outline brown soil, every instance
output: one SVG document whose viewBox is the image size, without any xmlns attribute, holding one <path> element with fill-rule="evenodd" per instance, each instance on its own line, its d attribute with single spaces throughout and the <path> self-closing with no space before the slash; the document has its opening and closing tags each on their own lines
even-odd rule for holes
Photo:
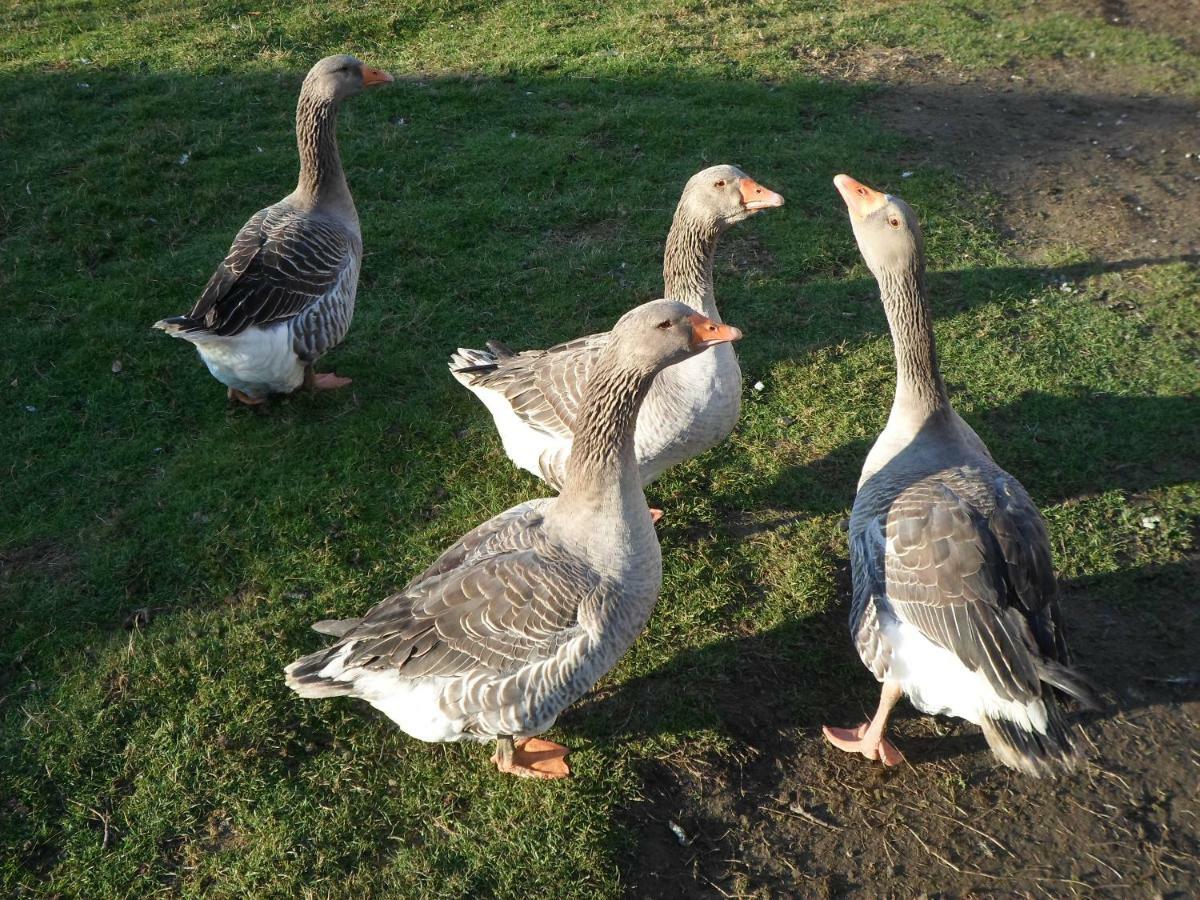
<svg viewBox="0 0 1200 900">
<path fill-rule="evenodd" d="M 1200 878 L 1200 681 L 1194 643 L 1200 611 L 1187 593 L 1200 575 L 1200 559 L 1136 575 L 1136 589 L 1171 599 L 1148 608 L 1120 608 L 1090 595 L 1105 593 L 1097 584 L 1064 585 L 1078 664 L 1109 688 L 1109 708 L 1084 720 L 1094 756 L 1084 772 L 1055 780 L 1037 781 L 995 765 L 977 728 L 954 721 L 900 713 L 892 735 L 909 762 L 891 771 L 832 749 L 819 737 L 819 718 L 798 722 L 794 710 L 763 704 L 763 683 L 720 684 L 723 729 L 744 740 L 741 759 L 663 760 L 646 770 L 646 802 L 628 813 L 640 837 L 629 889 L 633 896 L 959 896 L 970 894 L 1058 896 L 1134 890 L 1138 896 L 1191 896 Z M 830 715 L 835 724 L 852 724 L 872 710 L 877 690 L 863 674 L 847 707 Z M 753 671 L 761 653 L 774 669 L 773 677 L 789 678 L 766 648 L 748 645 L 742 668 Z M 845 639 L 841 610 L 827 620 L 805 625 Z M 847 644 L 844 672 L 861 670 Z M 670 827 L 682 828 L 686 846 Z"/>
<path fill-rule="evenodd" d="M 638 844 L 623 870 L 631 896 L 1073 896 L 1078 895 L 1195 896 L 1200 885 L 1200 612 L 1194 600 L 1200 557 L 1176 565 L 1062 586 L 1078 663 L 1109 691 L 1110 707 L 1083 720 L 1095 754 L 1083 773 L 1050 781 L 1031 780 L 998 766 L 974 726 L 908 712 L 897 719 L 894 736 L 909 762 L 891 771 L 833 750 L 820 739 L 820 723 L 851 725 L 873 710 L 877 689 L 848 646 L 843 610 L 803 627 L 846 654 L 839 672 L 856 673 L 845 708 L 797 710 L 794 704 L 769 700 L 772 683 L 800 683 L 812 673 L 788 672 L 766 642 L 745 641 L 741 680 L 712 685 L 725 731 L 737 740 L 739 758 L 671 756 L 647 767 L 644 801 L 626 812 Z M 916 141 L 916 151 L 897 168 L 947 167 L 997 200 L 998 224 L 1020 255 L 1037 261 L 1046 245 L 1076 247 L 1098 260 L 1200 259 L 1200 103 L 1161 94 L 1128 95 L 1119 86 L 1063 62 L 971 75 L 953 71 L 941 60 L 890 51 L 814 62 L 831 75 L 887 82 L 869 102 L 870 112 Z M 1198 41 L 1200 6 L 1192 2 L 1106 2 L 1093 13 Z M 1152 596 L 1153 602 L 1134 608 L 1116 605 L 1116 596 Z M 758 662 L 771 675 L 757 678 Z"/>
<path fill-rule="evenodd" d="M 1013 239 L 1017 253 L 1036 260 L 1043 245 L 1070 246 L 1107 261 L 1131 258 L 1195 257 L 1200 251 L 1200 231 L 1196 227 L 1196 210 L 1200 208 L 1200 101 L 1157 94 L 1123 94 L 1104 79 L 1063 62 L 946 80 L 933 63 L 932 77 L 921 61 L 902 57 L 892 70 L 908 77 L 872 102 L 872 108 L 890 127 L 908 135 L 918 144 L 911 156 L 896 161 L 904 169 L 950 165 L 976 188 L 999 196 L 1000 229 Z"/>
</svg>

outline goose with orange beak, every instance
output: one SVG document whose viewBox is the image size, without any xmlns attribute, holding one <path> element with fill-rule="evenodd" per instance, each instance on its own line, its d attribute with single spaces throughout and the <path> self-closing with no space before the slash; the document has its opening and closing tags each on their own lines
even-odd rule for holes
<svg viewBox="0 0 1200 900">
<path fill-rule="evenodd" d="M 286 669 L 287 684 L 303 698 L 357 696 L 379 709 L 409 735 L 425 741 L 495 741 L 497 769 L 508 774 L 544 780 L 570 775 L 566 747 L 540 738 L 563 710 L 590 689 L 616 663 L 644 628 L 656 602 L 662 579 L 661 554 L 633 451 L 635 424 L 650 383 L 660 373 L 742 337 L 739 329 L 707 318 L 678 301 L 658 300 L 636 308 L 619 319 L 595 364 L 577 416 L 574 449 L 559 496 L 518 504 L 466 534 L 402 591 L 380 603 L 360 619 L 319 622 L 313 628 L 339 639 L 331 646 L 297 660 Z"/>
<path fill-rule="evenodd" d="M 492 415 L 507 455 L 514 463 L 557 489 L 561 486 L 573 447 L 575 421 L 589 377 L 611 336 L 599 332 L 546 349 L 515 353 L 498 342 L 489 342 L 487 351 L 460 348 L 450 361 L 451 374 L 481 400 Z M 730 434 L 739 416 L 742 385 L 738 360 L 731 346 L 725 345 L 662 372 L 652 383 L 635 434 L 635 451 L 644 485 L 662 472 L 717 445 Z M 689 180 L 678 203 L 664 252 L 664 296 L 683 302 L 706 317 L 720 323 L 713 286 L 713 259 L 718 239 L 729 228 L 761 212 L 784 205 L 784 197 L 764 187 L 735 166 L 721 165 L 704 169 Z"/>
<path fill-rule="evenodd" d="M 337 112 L 343 100 L 369 87 L 390 83 L 393 77 L 346 54 L 324 58 L 311 68 L 301 88 L 295 121 L 300 167 L 297 188 L 280 202 L 259 211 L 245 224 L 189 314 L 162 319 L 153 326 L 193 344 L 212 375 L 227 387 L 228 399 L 250 405 L 262 404 L 271 393 L 290 393 L 302 385 L 317 389 L 344 388 L 351 380 L 331 373 L 315 374 L 313 364 L 345 338 L 353 316 L 362 252 L 360 224 L 339 154 L 336 135 Z"/>
<path fill-rule="evenodd" d="M 895 395 L 887 425 L 866 457 L 850 521 L 849 538 L 853 584 L 849 629 L 862 661 L 882 685 L 879 707 L 871 720 L 855 728 L 825 727 L 824 735 L 833 746 L 893 766 L 904 759 L 886 736 L 889 715 L 902 695 L 927 714 L 956 716 L 980 725 L 993 754 L 1004 764 L 1036 777 L 1074 769 L 1084 757 L 1078 728 L 1068 723 L 1062 701 L 1069 697 L 1093 707 L 1099 701 L 1086 679 L 1070 666 L 1045 522 L 1021 483 L 997 465 L 981 439 L 952 408 L 940 372 L 925 285 L 923 237 L 917 216 L 908 203 L 840 174 L 833 180 L 845 203 L 860 252 L 876 278 L 893 340 L 897 371 Z"/>
</svg>

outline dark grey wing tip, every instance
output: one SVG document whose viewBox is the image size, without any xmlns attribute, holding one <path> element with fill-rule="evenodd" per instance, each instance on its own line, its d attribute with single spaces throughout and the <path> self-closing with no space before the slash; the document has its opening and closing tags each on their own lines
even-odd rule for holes
<svg viewBox="0 0 1200 900">
<path fill-rule="evenodd" d="M 495 340 L 487 340 L 485 346 L 498 358 L 513 357 L 518 355 L 501 341 Z"/>
<path fill-rule="evenodd" d="M 1098 686 L 1087 676 L 1075 668 L 1066 666 L 1049 659 L 1040 658 L 1035 661 L 1038 676 L 1041 681 L 1052 686 L 1061 692 L 1077 701 L 1086 709 L 1097 712 L 1105 707 Z"/>
<path fill-rule="evenodd" d="M 984 716 L 981 725 L 989 747 L 998 760 L 1008 767 L 1038 778 L 1071 773 L 1079 768 L 1087 758 L 1082 746 L 1082 731 L 1066 722 L 1059 707 L 1052 697 L 1046 698 L 1047 730 L 1045 734 L 1030 730 L 1022 725 L 998 717 Z"/>
<path fill-rule="evenodd" d="M 186 316 L 172 316 L 160 320 L 154 323 L 151 327 L 158 330 L 173 334 L 182 331 L 192 330 L 195 326 L 195 322 Z"/>
<path fill-rule="evenodd" d="M 491 372 L 497 370 L 500 366 L 496 363 L 487 363 L 456 368 L 452 370 L 457 374 L 473 374 Z"/>
</svg>

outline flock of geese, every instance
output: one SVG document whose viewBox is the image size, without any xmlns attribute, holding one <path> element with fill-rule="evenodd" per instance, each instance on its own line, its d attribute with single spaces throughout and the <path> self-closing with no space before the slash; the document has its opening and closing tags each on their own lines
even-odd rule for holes
<svg viewBox="0 0 1200 900">
<path fill-rule="evenodd" d="M 568 776 L 567 748 L 539 737 L 613 666 L 645 628 L 661 589 L 662 561 L 654 524 L 662 512 L 648 509 L 642 488 L 660 473 L 724 441 L 738 420 L 742 379 L 732 344 L 743 336 L 718 315 L 712 284 L 713 250 L 724 229 L 785 201 L 733 166 L 716 166 L 695 174 L 683 191 L 665 247 L 664 298 L 631 309 L 610 330 L 541 350 L 514 352 L 497 342 L 453 354 L 450 370 L 491 412 L 508 458 L 558 492 L 508 508 L 464 535 L 407 586 L 358 618 L 317 622 L 313 628 L 336 640 L 286 667 L 286 683 L 303 698 L 362 697 L 420 741 L 494 741 L 499 771 L 545 779 Z M 923 237 L 917 216 L 906 202 L 840 174 L 833 181 L 847 208 L 858 247 L 877 280 L 894 344 L 897 378 L 892 413 L 864 463 L 849 527 L 853 590 L 849 630 L 863 662 L 883 687 L 873 719 L 854 728 L 825 727 L 830 744 L 891 767 L 905 758 L 886 737 L 889 715 L 902 694 L 925 713 L 957 716 L 979 725 L 1000 762 L 1034 776 L 1070 770 L 1084 758 L 1079 732 L 1066 718 L 1064 698 L 1095 707 L 1097 694 L 1069 662 L 1045 522 L 1022 485 L 995 462 L 979 437 L 952 408 L 939 370 L 925 285 Z M 296 113 L 301 175 L 293 193 L 249 219 L 191 311 L 155 326 L 190 342 L 233 400 L 260 405 L 273 393 L 343 387 L 350 379 L 312 369 L 320 357 L 343 340 L 351 323 L 362 253 L 360 226 L 339 155 L 335 127 L 342 100 L 392 77 L 343 54 L 318 61 L 305 78 Z"/>
</svg>

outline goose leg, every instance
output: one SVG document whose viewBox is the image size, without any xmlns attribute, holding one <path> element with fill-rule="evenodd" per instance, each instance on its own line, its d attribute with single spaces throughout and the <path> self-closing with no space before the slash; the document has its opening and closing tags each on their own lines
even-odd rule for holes
<svg viewBox="0 0 1200 900">
<path fill-rule="evenodd" d="M 823 729 L 824 737 L 834 746 L 846 752 L 859 752 L 868 759 L 881 761 L 885 766 L 894 766 L 904 761 L 903 755 L 885 736 L 889 716 L 894 706 L 902 695 L 902 689 L 897 682 L 885 682 L 882 688 L 879 706 L 872 720 L 853 729 L 833 728 L 826 725 Z"/>
<path fill-rule="evenodd" d="M 517 776 L 544 779 L 557 779 L 569 776 L 572 772 L 564 759 L 569 752 L 567 747 L 534 737 L 523 739 L 516 743 L 511 735 L 499 735 L 497 739 L 497 749 L 492 759 L 499 771 Z"/>
<path fill-rule="evenodd" d="M 352 384 L 352 379 L 339 376 L 333 373 L 315 373 L 311 365 L 308 365 L 305 370 L 303 386 L 308 391 L 337 389 Z"/>
<path fill-rule="evenodd" d="M 230 387 L 227 392 L 227 396 L 230 401 L 235 401 L 250 406 L 257 406 L 266 402 L 265 398 L 254 398 L 237 389 Z"/>
<path fill-rule="evenodd" d="M 656 525 L 662 518 L 664 514 L 663 510 L 656 508 L 650 508 L 649 511 L 651 516 L 652 524 Z"/>
</svg>

